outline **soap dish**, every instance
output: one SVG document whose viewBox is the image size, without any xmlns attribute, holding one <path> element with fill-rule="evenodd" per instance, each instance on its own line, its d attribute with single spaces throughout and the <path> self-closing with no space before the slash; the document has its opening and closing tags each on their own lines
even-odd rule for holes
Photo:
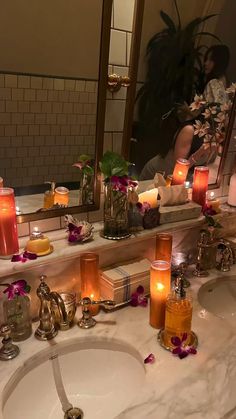
<svg viewBox="0 0 236 419">
<path fill-rule="evenodd" d="M 160 329 L 160 330 L 157 336 L 157 339 L 162 347 L 167 350 L 170 351 L 172 351 L 173 348 L 168 345 L 164 342 L 164 329 Z M 196 349 L 198 345 L 198 338 L 196 334 L 192 331 L 191 330 L 190 337 L 190 341 L 188 344 L 188 346 L 190 346 Z"/>
</svg>

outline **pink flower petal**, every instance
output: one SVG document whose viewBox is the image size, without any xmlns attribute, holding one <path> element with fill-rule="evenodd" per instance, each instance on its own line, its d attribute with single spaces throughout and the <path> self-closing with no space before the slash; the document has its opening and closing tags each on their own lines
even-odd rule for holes
<svg viewBox="0 0 236 419">
<path fill-rule="evenodd" d="M 171 338 L 171 343 L 175 346 L 181 346 L 181 341 L 179 337 L 175 336 Z"/>
<path fill-rule="evenodd" d="M 144 292 L 144 287 L 141 285 L 137 287 L 137 293 L 139 294 L 143 294 Z"/>
<path fill-rule="evenodd" d="M 154 363 L 155 361 L 155 355 L 152 353 L 150 353 L 144 360 L 144 362 L 145 364 L 150 363 Z"/>
</svg>

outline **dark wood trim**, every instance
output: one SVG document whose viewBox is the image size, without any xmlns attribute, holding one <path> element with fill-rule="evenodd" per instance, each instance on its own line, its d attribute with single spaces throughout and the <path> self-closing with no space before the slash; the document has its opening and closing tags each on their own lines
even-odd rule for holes
<svg viewBox="0 0 236 419">
<path fill-rule="evenodd" d="M 130 59 L 129 76 L 131 80 L 131 84 L 127 92 L 127 97 L 125 109 L 124 128 L 123 132 L 122 145 L 122 154 L 128 161 L 130 152 L 130 139 L 132 135 L 132 128 L 134 108 L 135 103 L 137 78 L 140 49 L 142 30 L 143 16 L 145 0 L 136 0 L 135 5 L 131 46 Z"/>
<path fill-rule="evenodd" d="M 227 158 L 228 151 L 230 142 L 235 119 L 236 115 L 236 95 L 235 93 L 234 97 L 231 111 L 229 119 L 229 123 L 226 135 L 225 142 L 221 159 L 218 171 L 216 183 L 212 184 L 209 185 L 209 189 L 215 189 L 220 187 L 222 181 L 224 168 Z"/>
<path fill-rule="evenodd" d="M 97 105 L 96 131 L 95 150 L 95 159 L 94 204 L 83 206 L 70 207 L 65 209 L 48 210 L 47 212 L 24 214 L 17 216 L 17 222 L 21 223 L 50 218 L 62 216 L 69 212 L 71 214 L 84 212 L 98 210 L 100 205 L 101 177 L 99 170 L 99 160 L 101 159 L 103 151 L 103 143 L 105 119 L 106 92 L 107 86 L 108 65 L 110 41 L 110 32 L 112 8 L 112 4 L 113 0 L 103 0 L 102 22 L 101 29 L 100 55 L 99 64 L 98 100 Z"/>
</svg>

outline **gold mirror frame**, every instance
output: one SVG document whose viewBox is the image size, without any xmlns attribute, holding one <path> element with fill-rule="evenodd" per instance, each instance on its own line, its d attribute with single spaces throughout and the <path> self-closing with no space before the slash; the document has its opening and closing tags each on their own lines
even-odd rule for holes
<svg viewBox="0 0 236 419">
<path fill-rule="evenodd" d="M 122 142 L 122 155 L 129 161 L 130 147 L 130 141 L 132 134 L 132 128 L 134 108 L 135 104 L 137 76 L 138 72 L 139 58 L 140 47 L 141 43 L 142 29 L 143 18 L 144 12 L 145 0 L 136 0 L 135 5 L 133 27 L 131 46 L 130 59 L 129 76 L 132 81 L 131 85 L 128 90 L 125 110 L 124 127 Z M 209 189 L 214 189 L 219 188 L 222 180 L 223 170 L 226 160 L 230 141 L 236 115 L 236 95 L 235 93 L 229 121 L 223 152 L 218 171 L 216 183 L 209 185 Z"/>
<path fill-rule="evenodd" d="M 84 212 L 98 210 L 100 206 L 101 178 L 99 170 L 99 162 L 102 156 L 103 150 L 103 142 L 105 119 L 105 108 L 106 100 L 107 78 L 108 64 L 110 40 L 110 29 L 112 9 L 113 0 L 103 0 L 101 34 L 99 66 L 98 95 L 96 125 L 95 156 L 94 190 L 94 203 L 89 205 L 83 205 L 60 209 L 55 209 L 44 211 L 40 213 L 36 213 L 22 214 L 17 216 L 17 223 L 21 223 L 49 218 L 58 217 L 64 215 L 69 212 L 71 214 Z"/>
</svg>

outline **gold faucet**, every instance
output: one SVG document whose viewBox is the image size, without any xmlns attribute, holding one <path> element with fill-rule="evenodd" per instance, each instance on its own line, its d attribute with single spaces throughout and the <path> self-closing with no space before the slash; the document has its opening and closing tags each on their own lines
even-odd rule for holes
<svg viewBox="0 0 236 419">
<path fill-rule="evenodd" d="M 197 256 L 197 260 L 195 270 L 193 271 L 193 275 L 199 277 L 206 277 L 210 274 L 206 269 L 205 265 L 206 259 L 206 253 L 208 253 L 207 257 L 211 257 L 209 251 L 214 250 L 214 267 L 223 272 L 228 272 L 233 264 L 235 263 L 233 251 L 231 247 L 229 242 L 222 238 L 216 239 L 213 238 L 213 229 L 209 229 L 211 231 L 201 230 L 199 239 L 197 243 L 198 252 Z"/>
<path fill-rule="evenodd" d="M 52 313 L 51 306 L 52 301 L 54 301 L 58 307 L 61 317 L 61 322 L 66 324 L 68 323 L 67 314 L 64 302 L 61 296 L 56 292 L 52 292 L 48 286 L 45 281 L 47 275 L 40 275 L 40 284 L 36 291 L 38 296 L 40 300 L 40 305 L 39 316 L 40 322 L 38 327 L 35 332 L 35 337 L 40 340 L 49 340 L 53 338 L 57 335 L 58 331 L 55 325 L 55 321 Z"/>
<path fill-rule="evenodd" d="M 96 324 L 96 320 L 92 317 L 91 310 L 91 305 L 100 305 L 106 307 L 104 308 L 108 307 L 115 306 L 115 301 L 109 300 L 97 300 L 99 301 L 92 300 L 88 297 L 84 297 L 79 303 L 81 305 L 82 309 L 82 318 L 78 321 L 78 326 L 83 329 L 87 329 L 95 326 Z"/>
</svg>

